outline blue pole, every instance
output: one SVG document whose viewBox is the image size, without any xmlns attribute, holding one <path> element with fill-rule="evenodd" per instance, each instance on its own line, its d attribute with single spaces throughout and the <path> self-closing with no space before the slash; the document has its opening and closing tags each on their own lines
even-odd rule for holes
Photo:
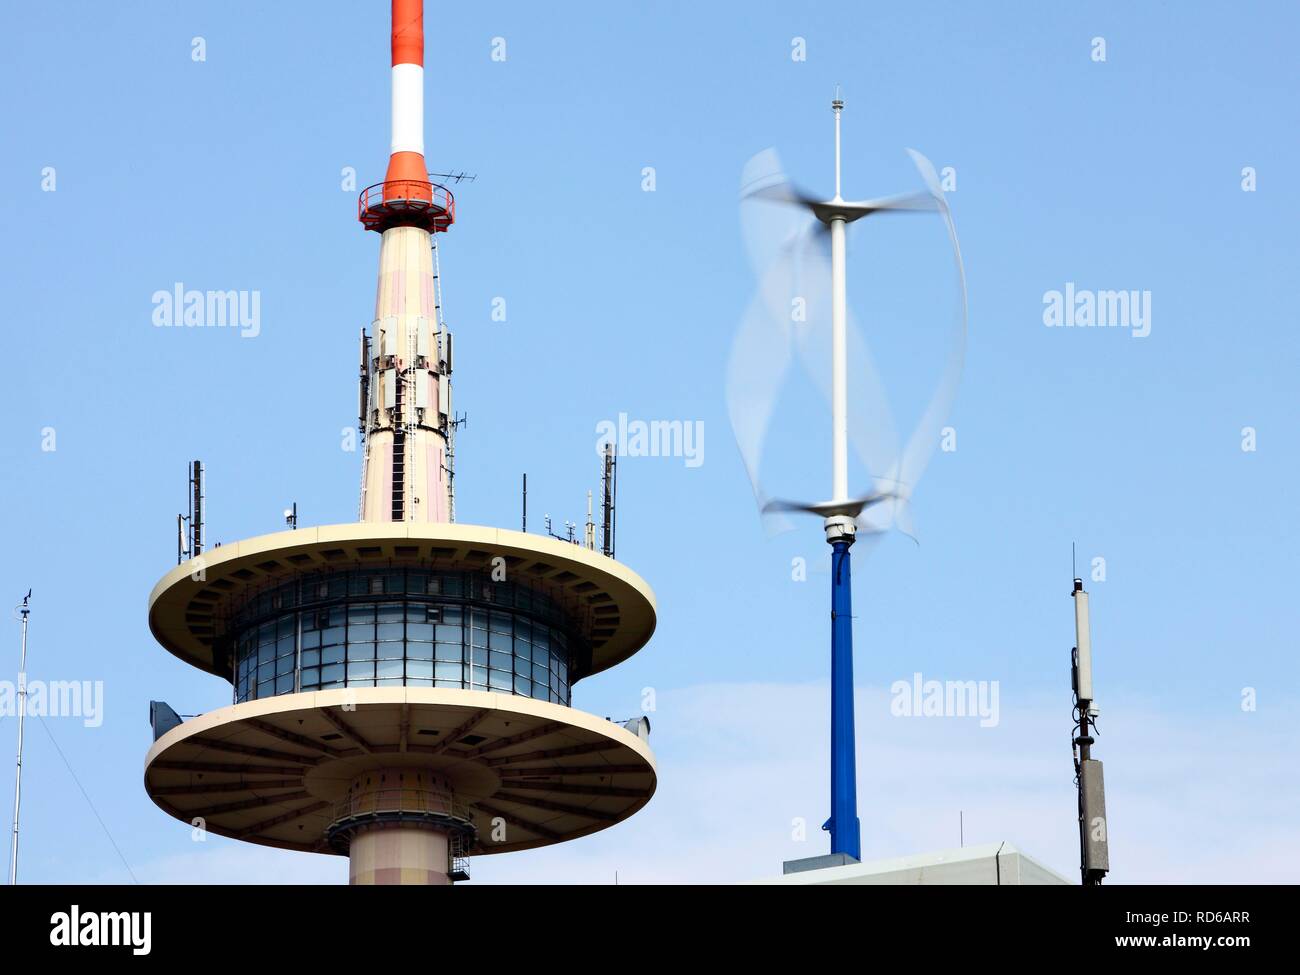
<svg viewBox="0 0 1300 975">
<path fill-rule="evenodd" d="M 855 754 L 850 551 L 853 536 L 841 537 L 832 542 L 832 655 L 831 750 L 831 817 L 827 824 L 831 835 L 831 854 L 844 853 L 860 861 L 860 827 L 856 809 L 856 763 Z"/>
</svg>

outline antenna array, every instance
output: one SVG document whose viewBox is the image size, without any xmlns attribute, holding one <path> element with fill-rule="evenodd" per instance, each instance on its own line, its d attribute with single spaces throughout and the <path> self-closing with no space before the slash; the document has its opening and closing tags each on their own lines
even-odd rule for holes
<svg viewBox="0 0 1300 975">
<path fill-rule="evenodd" d="M 195 459 L 188 467 L 188 488 L 187 492 L 189 511 L 188 515 L 177 514 L 177 564 L 181 563 L 188 559 L 197 557 L 202 551 L 205 536 L 204 507 L 205 498 L 204 481 L 204 468 L 201 461 Z"/>
<path fill-rule="evenodd" d="M 1083 885 L 1099 885 L 1109 869 L 1108 842 L 1102 762 L 1091 758 L 1091 747 L 1094 742 L 1095 720 L 1100 711 L 1095 705 L 1092 677 L 1089 599 L 1081 578 L 1075 577 L 1072 594 L 1075 606 L 1076 645 L 1072 651 L 1072 682 L 1074 694 L 1075 734 L 1072 743 L 1078 803 L 1081 857 L 1081 876 Z"/>
</svg>

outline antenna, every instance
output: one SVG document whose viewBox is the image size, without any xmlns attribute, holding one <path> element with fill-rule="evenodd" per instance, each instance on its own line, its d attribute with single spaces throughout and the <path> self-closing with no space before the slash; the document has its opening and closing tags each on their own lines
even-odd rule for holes
<svg viewBox="0 0 1300 975">
<path fill-rule="evenodd" d="M 832 101 L 832 108 L 835 120 L 835 200 L 841 200 L 841 152 L 840 119 L 844 105 L 840 91 L 840 87 L 837 83 L 834 99 Z"/>
<path fill-rule="evenodd" d="M 522 476 L 522 510 L 521 531 L 527 533 L 527 475 L 525 471 Z"/>
<path fill-rule="evenodd" d="M 290 530 L 297 530 L 298 520 L 297 505 L 295 500 L 290 508 L 284 509 L 284 515 L 285 523 L 290 526 Z"/>
<path fill-rule="evenodd" d="M 190 514 L 188 519 L 190 534 L 189 557 L 194 558 L 201 554 L 204 540 L 205 523 L 203 510 L 205 497 L 204 490 L 204 469 L 201 461 L 193 460 L 189 479 L 190 499 Z"/>
<path fill-rule="evenodd" d="M 20 664 L 18 675 L 18 723 L 16 769 L 9 877 L 9 884 L 13 886 L 17 884 L 22 767 L 27 692 L 26 687 L 26 664 L 29 603 L 32 594 L 30 588 L 18 609 L 21 620 L 21 641 Z"/>
<path fill-rule="evenodd" d="M 462 171 L 457 172 L 443 173 L 429 173 L 430 177 L 449 180 L 456 183 L 465 182 L 474 182 L 477 178 L 475 174 L 468 174 Z"/>
<path fill-rule="evenodd" d="M 593 496 L 590 490 L 587 493 L 587 516 L 585 526 L 584 546 L 590 550 L 594 550 L 595 546 L 595 527 L 593 517 Z"/>
<path fill-rule="evenodd" d="M 363 326 L 360 333 L 360 360 L 359 379 L 358 428 L 360 438 L 364 441 L 366 434 L 368 408 L 370 389 L 370 339 Z"/>
<path fill-rule="evenodd" d="M 1094 742 L 1095 720 L 1099 713 L 1093 695 L 1089 609 L 1089 599 L 1081 578 L 1074 577 L 1072 594 L 1075 613 L 1076 645 L 1072 651 L 1072 683 L 1075 699 L 1074 710 L 1076 734 L 1072 741 L 1078 802 L 1081 857 L 1081 881 L 1084 886 L 1100 885 L 1109 868 L 1107 822 L 1105 808 L 1103 767 L 1100 761 L 1091 758 L 1091 747 Z"/>
<path fill-rule="evenodd" d="M 617 466 L 616 454 L 613 443 L 607 443 L 604 450 L 602 480 L 602 554 L 611 558 L 615 558 L 616 502 L 616 488 Z"/>
<path fill-rule="evenodd" d="M 455 522 L 455 439 L 456 433 L 462 426 L 466 426 L 468 421 L 467 414 L 456 414 L 449 418 L 445 425 L 446 444 L 444 469 L 447 475 L 448 515 L 449 522 Z"/>
</svg>

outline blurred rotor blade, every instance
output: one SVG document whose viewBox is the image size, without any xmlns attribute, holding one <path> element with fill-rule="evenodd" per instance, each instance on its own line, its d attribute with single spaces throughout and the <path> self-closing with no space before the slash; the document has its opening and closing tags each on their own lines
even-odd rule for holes
<svg viewBox="0 0 1300 975">
<path fill-rule="evenodd" d="M 741 185 L 741 200 L 752 199 L 771 203 L 786 204 L 808 207 L 821 201 L 797 187 L 785 174 L 778 155 L 774 149 L 768 148 L 750 158 L 742 172 Z"/>
<path fill-rule="evenodd" d="M 815 204 L 810 207 L 819 220 L 827 221 L 836 215 L 844 215 L 848 221 L 852 221 L 876 212 L 898 211 L 931 212 L 941 209 L 943 205 L 941 200 L 927 192 L 923 193 L 917 192 L 861 201 L 831 202 Z"/>
<path fill-rule="evenodd" d="M 902 453 L 896 470 L 888 475 L 901 484 L 910 495 L 923 473 L 938 443 L 941 429 L 950 411 L 963 370 L 968 328 L 968 303 L 966 278 L 954 222 L 933 166 L 925 156 L 915 150 L 907 149 L 931 193 L 940 203 L 939 211 L 944 219 L 953 251 L 960 289 L 960 319 L 956 341 L 951 343 L 944 370 L 927 407 Z"/>
<path fill-rule="evenodd" d="M 895 482 L 894 490 L 882 493 L 886 495 L 882 504 L 862 513 L 856 520 L 859 530 L 874 533 L 887 531 L 892 527 L 918 544 L 911 515 L 910 495 L 904 486 Z M 880 482 L 889 483 L 889 478 L 881 478 Z"/>
<path fill-rule="evenodd" d="M 735 339 L 727 373 L 727 402 L 733 429 L 765 526 L 791 527 L 786 513 L 803 512 L 825 517 L 837 514 L 853 516 L 861 532 L 875 536 L 894 527 L 915 540 L 909 499 L 938 442 L 940 430 L 950 410 L 964 362 L 968 317 L 965 274 L 953 220 L 933 165 L 920 152 L 908 151 L 929 191 L 840 204 L 819 203 L 785 177 L 775 152 L 769 149 L 751 159 L 742 178 L 741 219 L 744 237 L 759 283 L 758 293 L 747 309 Z M 766 437 L 795 346 L 803 369 L 828 403 L 830 398 L 830 261 L 827 244 L 826 208 L 834 208 L 848 220 L 887 210 L 939 212 L 943 216 L 953 250 L 960 286 L 961 312 L 956 341 L 951 343 L 941 377 L 916 427 L 900 453 L 889 402 L 870 350 L 850 312 L 848 334 L 850 418 L 849 435 L 855 452 L 866 470 L 889 488 L 846 502 L 806 502 L 771 498 L 762 485 L 761 468 Z"/>
<path fill-rule="evenodd" d="M 807 503 L 782 499 L 774 499 L 763 505 L 763 512 L 803 512 L 816 514 L 822 517 L 828 517 L 840 515 L 848 516 L 856 519 L 863 511 L 898 496 L 884 492 L 874 492 L 863 497 L 841 501 L 825 501 L 813 503 Z"/>
<path fill-rule="evenodd" d="M 789 181 L 783 180 L 750 190 L 743 195 L 747 198 L 761 200 L 767 202 L 788 204 L 813 209 L 823 202 L 797 187 Z"/>
<path fill-rule="evenodd" d="M 757 154 L 746 163 L 741 180 L 740 215 L 742 237 L 756 275 L 761 282 L 774 261 L 788 258 L 790 246 L 805 234 L 814 219 L 806 211 L 796 207 L 772 206 L 770 200 L 760 194 L 769 191 L 780 194 L 789 185 L 776 150 L 768 149 Z"/>
<path fill-rule="evenodd" d="M 725 382 L 727 406 L 735 438 L 758 505 L 761 510 L 767 500 L 759 477 L 766 434 L 791 360 L 792 322 L 789 312 L 781 313 L 780 308 L 789 308 L 789 296 L 794 291 L 793 278 L 795 263 L 790 253 L 801 237 L 786 242 L 760 270 L 759 291 L 747 308 L 733 342 Z"/>
</svg>

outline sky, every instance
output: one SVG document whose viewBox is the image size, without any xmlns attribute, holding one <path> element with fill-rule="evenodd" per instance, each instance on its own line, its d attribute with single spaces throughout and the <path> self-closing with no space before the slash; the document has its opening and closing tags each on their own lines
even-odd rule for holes
<svg viewBox="0 0 1300 975">
<path fill-rule="evenodd" d="M 574 706 L 614 718 L 640 713 L 648 688 L 660 786 L 650 805 L 624 824 L 555 848 L 476 859 L 472 882 L 731 882 L 779 875 L 782 861 L 827 851 L 829 644 L 827 547 L 813 518 L 776 537 L 764 532 L 727 415 L 726 368 L 740 322 L 756 291 L 736 202 L 746 160 L 772 146 L 801 185 L 831 193 L 831 95 L 843 90 L 845 196 L 860 198 L 919 188 L 907 147 L 951 173 L 946 193 L 963 254 L 970 306 L 966 364 L 949 418 L 956 449 L 936 449 L 912 500 L 918 543 L 894 532 L 854 550 L 859 810 L 867 859 L 1005 840 L 1067 878 L 1078 875 L 1070 744 L 1071 545 L 1089 592 L 1114 883 L 1294 881 L 1300 877 L 1297 607 L 1287 559 L 1297 547 L 1296 325 L 1297 9 L 1288 3 L 865 4 L 426 4 L 426 156 L 433 169 L 476 174 L 457 187 L 458 222 L 440 243 L 445 311 L 457 340 L 457 520 L 517 528 L 520 474 L 528 473 L 530 523 L 580 521 L 598 480 L 597 427 L 606 420 L 679 421 L 703 432 L 701 454 L 621 459 L 617 554 L 655 589 L 660 618 L 652 643 L 626 663 L 576 686 Z M 151 699 L 191 715 L 229 704 L 229 685 L 171 658 L 149 636 L 147 594 L 172 564 L 189 460 L 206 462 L 209 539 L 231 541 L 281 529 L 283 508 L 296 501 L 302 525 L 355 521 L 360 461 L 341 435 L 355 420 L 356 335 L 372 318 L 379 241 L 356 223 L 356 191 L 382 178 L 388 150 L 388 15 L 386 3 L 52 3 L 15 6 L 0 41 L 6 199 L 0 261 L 10 337 L 0 450 L 0 598 L 32 594 L 28 679 L 102 682 L 102 722 L 55 716 L 27 722 L 20 873 L 22 882 L 343 882 L 345 862 L 193 836 L 150 802 L 141 785 Z M 935 382 L 954 277 L 942 225 L 881 223 L 851 237 L 850 301 L 904 422 Z M 820 484 L 828 413 L 795 384 L 771 428 L 768 469 Z M 257 293 L 258 330 L 157 328 L 153 295 L 176 287 Z M 1068 289 L 1142 294 L 1150 329 L 1046 327 L 1046 296 Z M 896 715 L 894 684 L 916 676 L 997 688 L 997 718 Z M 0 682 L 17 680 L 18 622 L 0 642 Z M 888 309 L 926 308 L 922 325 L 890 331 Z M 0 717 L 0 743 L 13 747 L 17 721 Z"/>
</svg>

